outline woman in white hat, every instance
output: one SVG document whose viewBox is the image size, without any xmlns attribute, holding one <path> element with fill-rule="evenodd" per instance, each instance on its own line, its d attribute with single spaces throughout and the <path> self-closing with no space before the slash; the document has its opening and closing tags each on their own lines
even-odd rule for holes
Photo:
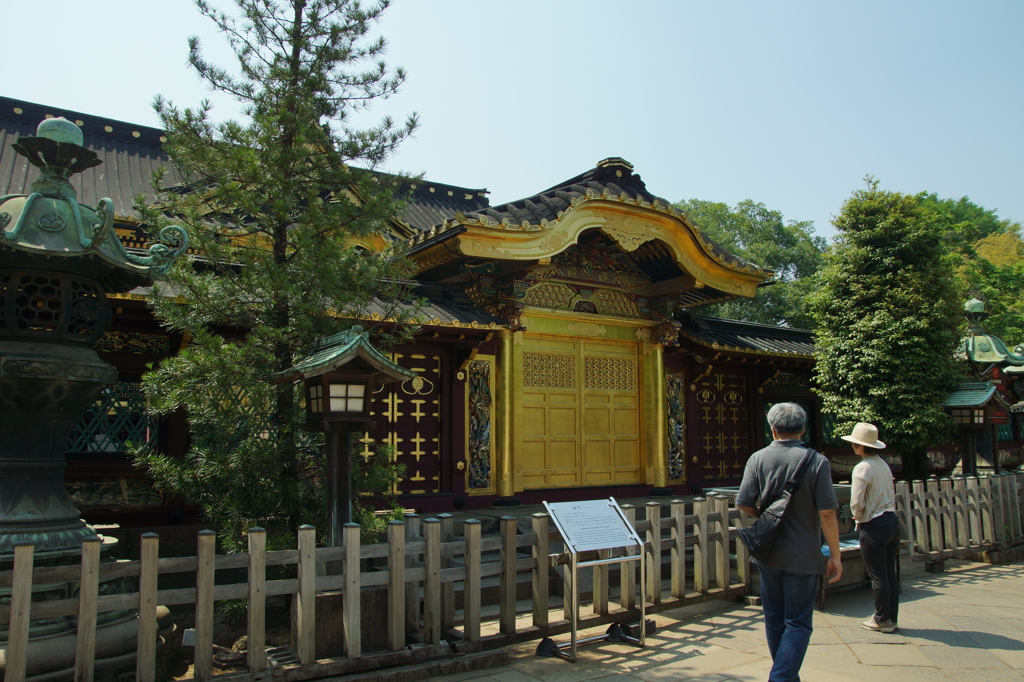
<svg viewBox="0 0 1024 682">
<path fill-rule="evenodd" d="M 850 442 L 855 453 L 862 458 L 853 471 L 850 508 L 860 534 L 861 553 L 873 587 L 875 607 L 873 616 L 862 623 L 862 627 L 869 630 L 890 633 L 897 629 L 898 602 L 899 594 L 897 567 L 900 538 L 900 527 L 895 511 L 895 498 L 893 476 L 886 462 L 877 453 L 886 447 L 878 438 L 878 430 L 873 424 L 857 423 L 851 435 L 841 437 Z"/>
</svg>

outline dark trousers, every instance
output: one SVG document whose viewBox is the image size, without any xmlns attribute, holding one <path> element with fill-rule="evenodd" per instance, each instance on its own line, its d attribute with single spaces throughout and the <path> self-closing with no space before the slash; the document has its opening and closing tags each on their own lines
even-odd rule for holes
<svg viewBox="0 0 1024 682">
<path fill-rule="evenodd" d="M 885 512 L 880 516 L 860 525 L 860 548 L 867 572 L 870 578 L 874 594 L 875 620 L 897 622 L 899 593 L 897 567 L 900 538 L 900 528 L 897 516 L 892 512 Z"/>
</svg>

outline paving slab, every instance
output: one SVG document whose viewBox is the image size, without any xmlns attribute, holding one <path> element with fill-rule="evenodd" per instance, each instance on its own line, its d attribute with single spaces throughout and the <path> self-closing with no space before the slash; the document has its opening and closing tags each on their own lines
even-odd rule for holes
<svg viewBox="0 0 1024 682">
<path fill-rule="evenodd" d="M 920 565 L 904 564 L 904 593 L 900 607 L 900 632 L 889 634 L 866 631 L 859 624 L 871 613 L 872 595 L 867 588 L 829 596 L 825 611 L 814 613 L 814 631 L 801 674 L 802 682 L 1024 682 L 1024 562 L 1008 567 L 965 562 L 947 562 L 946 574 L 926 574 Z M 653 615 L 658 627 L 643 650 L 612 642 L 582 646 L 578 663 L 534 657 L 535 641 L 509 647 L 510 669 L 477 671 L 440 678 L 443 682 L 670 682 L 765 682 L 772 663 L 764 638 L 763 616 L 759 608 L 719 600 Z M 597 629 L 580 634 L 598 634 Z"/>
<path fill-rule="evenodd" d="M 912 628 L 906 628 L 901 625 L 900 633 L 904 636 L 909 643 L 918 646 L 944 646 L 976 648 L 980 647 L 976 640 L 969 637 L 962 631 L 954 629 Z"/>
<path fill-rule="evenodd" d="M 951 682 L 1024 682 L 1024 675 L 1016 671 L 1010 670 L 982 670 L 975 669 L 971 670 L 944 670 L 945 678 Z"/>
<path fill-rule="evenodd" d="M 990 652 L 1011 668 L 1018 670 L 1024 670 L 1024 651 L 1018 650 L 1003 650 L 995 649 Z"/>
<path fill-rule="evenodd" d="M 990 652 L 979 648 L 949 647 L 932 647 L 914 648 L 936 666 L 946 671 L 960 669 L 1009 669 L 1008 665 Z"/>
<path fill-rule="evenodd" d="M 863 629 L 859 624 L 854 626 L 843 625 L 834 627 L 833 630 L 844 643 L 849 644 L 874 644 L 897 645 L 908 644 L 907 639 L 901 632 L 885 633 Z"/>
<path fill-rule="evenodd" d="M 910 645 L 900 645 L 865 643 L 855 643 L 848 646 L 863 664 L 871 666 L 925 666 L 934 667 L 936 664 L 922 653 L 921 649 Z"/>
</svg>

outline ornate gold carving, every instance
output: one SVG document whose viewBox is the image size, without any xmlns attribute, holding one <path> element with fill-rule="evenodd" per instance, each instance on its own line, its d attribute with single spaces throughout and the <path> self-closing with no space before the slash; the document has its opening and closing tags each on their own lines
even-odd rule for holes
<svg viewBox="0 0 1024 682">
<path fill-rule="evenodd" d="M 716 398 L 715 394 L 711 390 L 705 389 L 697 393 L 696 398 L 698 402 L 706 404 L 714 402 Z"/>
<path fill-rule="evenodd" d="M 675 320 L 667 320 L 655 327 L 652 333 L 652 339 L 654 343 L 659 343 L 665 346 L 677 346 L 679 332 L 681 328 L 681 323 Z"/>
<path fill-rule="evenodd" d="M 587 389 L 610 390 L 635 391 L 637 384 L 637 361 L 633 359 L 627 359 L 596 357 L 585 357 L 585 385 Z"/>
<path fill-rule="evenodd" d="M 523 386 L 527 387 L 572 389 L 576 388 L 575 369 L 575 356 L 569 355 L 543 353 L 523 352 Z"/>
<path fill-rule="evenodd" d="M 566 331 L 573 335 L 580 336 L 605 336 L 607 332 L 606 326 L 588 322 L 572 322 L 566 326 Z"/>
<path fill-rule="evenodd" d="M 567 309 L 575 296 L 575 292 L 567 285 L 555 283 L 541 283 L 530 288 L 527 292 L 524 301 L 525 305 L 529 306 Z"/>
<path fill-rule="evenodd" d="M 601 229 L 606 234 L 615 240 L 625 251 L 630 252 L 635 250 L 644 243 L 656 238 L 650 233 L 654 228 L 648 222 L 627 217 L 620 223 L 607 222 Z"/>
<path fill-rule="evenodd" d="M 602 314 L 633 318 L 642 318 L 640 312 L 635 302 L 623 293 L 602 289 L 594 293 L 591 300 L 597 307 L 599 313 Z"/>
</svg>

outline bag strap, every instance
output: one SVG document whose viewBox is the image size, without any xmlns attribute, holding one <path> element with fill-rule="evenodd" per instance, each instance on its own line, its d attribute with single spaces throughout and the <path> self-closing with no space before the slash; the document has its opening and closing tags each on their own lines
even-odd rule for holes
<svg viewBox="0 0 1024 682">
<path fill-rule="evenodd" d="M 804 458 L 793 477 L 788 480 L 784 489 L 789 491 L 791 495 L 796 491 L 806 472 L 817 453 L 808 447 L 806 448 Z"/>
<path fill-rule="evenodd" d="M 787 492 L 792 496 L 797 489 L 806 472 L 817 453 L 809 447 L 806 447 L 804 457 L 793 476 L 788 480 L 782 491 L 773 499 L 769 501 L 763 501 L 758 511 L 759 518 L 769 506 L 781 497 L 782 492 Z"/>
</svg>

